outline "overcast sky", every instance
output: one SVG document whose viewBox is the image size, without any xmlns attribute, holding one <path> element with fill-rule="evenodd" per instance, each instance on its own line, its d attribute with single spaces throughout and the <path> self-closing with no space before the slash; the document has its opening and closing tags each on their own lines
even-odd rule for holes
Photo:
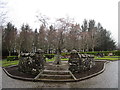
<svg viewBox="0 0 120 90">
<path fill-rule="evenodd" d="M 90 20 L 88 19 L 93 19 L 97 22 L 96 23 L 100 22 L 104 28 L 105 28 L 111 32 L 112 36 L 112 38 L 116 41 L 118 41 L 118 1 L 120 0 L 2 0 L 8 3 L 7 4 L 6 8 L 8 12 L 7 14 L 8 18 L 8 21 L 10 21 L 18 28 L 20 28 L 23 23 L 28 23 L 33 29 L 41 27 L 40 26 L 40 25 L 37 21 L 36 23 L 37 19 L 36 16 L 38 12 L 42 13 L 42 14 L 47 16 L 53 19 L 63 17 L 68 16 L 75 19 L 75 21 L 81 24 L 82 24 L 83 20 L 85 19 Z"/>
</svg>

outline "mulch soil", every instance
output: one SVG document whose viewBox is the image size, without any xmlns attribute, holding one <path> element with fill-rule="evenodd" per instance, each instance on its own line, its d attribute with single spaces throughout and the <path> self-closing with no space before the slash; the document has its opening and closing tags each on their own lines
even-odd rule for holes
<svg viewBox="0 0 120 90">
<path fill-rule="evenodd" d="M 93 66 L 90 70 L 78 73 L 73 74 L 77 79 L 91 75 L 100 71 L 103 69 L 105 61 L 97 61 L 96 63 L 95 61 L 95 66 Z"/>
<path fill-rule="evenodd" d="M 16 76 L 26 78 L 34 78 L 36 76 L 28 74 L 18 71 L 18 66 L 14 66 L 12 67 L 7 67 L 5 68 L 8 73 L 14 76 Z"/>
<path fill-rule="evenodd" d="M 104 65 L 105 61 L 97 61 L 96 63 L 95 61 L 95 66 L 93 67 L 88 71 L 86 71 L 78 73 L 73 74 L 77 79 L 88 76 L 89 75 L 91 75 L 98 72 L 102 70 Z M 25 78 L 35 78 L 35 75 L 32 75 L 20 72 L 19 70 L 18 72 L 18 66 L 15 66 L 11 67 L 7 67 L 5 68 L 8 73 L 14 76 L 17 76 Z M 51 69 L 49 67 L 51 67 L 51 65 L 50 66 L 49 64 L 47 68 Z M 67 65 L 67 67 L 68 67 L 68 66 Z"/>
</svg>

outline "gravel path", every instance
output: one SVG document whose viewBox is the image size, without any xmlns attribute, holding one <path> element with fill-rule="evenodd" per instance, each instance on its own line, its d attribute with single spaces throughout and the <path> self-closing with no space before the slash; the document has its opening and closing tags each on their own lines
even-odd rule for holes
<svg viewBox="0 0 120 90">
<path fill-rule="evenodd" d="M 0 69 L 2 72 L 2 88 L 57 88 L 55 87 L 60 88 L 118 88 L 118 61 L 113 61 L 115 62 L 111 62 L 106 65 L 106 70 L 101 74 L 92 78 L 85 80 L 77 82 L 67 82 L 57 83 L 53 82 L 55 83 L 51 82 L 35 82 L 25 81 L 14 79 L 13 79 L 9 77 Z"/>
</svg>

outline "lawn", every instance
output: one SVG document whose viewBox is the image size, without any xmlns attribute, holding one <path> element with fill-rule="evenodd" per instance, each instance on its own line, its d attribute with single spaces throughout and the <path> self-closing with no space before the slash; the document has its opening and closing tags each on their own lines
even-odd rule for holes
<svg viewBox="0 0 120 90">
<path fill-rule="evenodd" d="M 0 60 L 0 66 L 5 67 L 13 65 L 16 65 L 20 62 L 18 60 L 12 61 L 7 61 L 6 59 L 4 60 Z"/>
<path fill-rule="evenodd" d="M 13 65 L 17 65 L 19 62 L 19 60 L 11 61 L 7 61 L 6 59 L 4 60 L 0 60 L 0 66 L 5 67 Z M 56 60 L 54 59 L 56 58 L 48 59 L 46 57 L 46 60 L 47 62 L 52 61 Z M 60 60 L 69 60 L 65 58 L 63 59 Z"/>
<path fill-rule="evenodd" d="M 109 60 L 113 61 L 116 60 L 120 60 L 120 56 L 105 56 L 103 57 L 96 57 L 93 59 L 100 60 Z"/>
<path fill-rule="evenodd" d="M 46 58 L 47 63 L 48 62 L 51 61 L 55 61 L 55 58 L 50 59 Z M 60 59 L 63 61 L 70 60 L 68 58 L 64 58 Z"/>
<path fill-rule="evenodd" d="M 106 58 L 120 58 L 120 56 L 103 56 Z"/>
<path fill-rule="evenodd" d="M 114 61 L 115 60 L 119 60 L 120 58 L 120 56 L 109 56 L 99 57 L 95 56 L 94 59 L 97 60 L 110 60 Z M 50 59 L 46 59 L 46 61 L 54 61 L 56 59 L 54 58 Z M 67 58 L 63 58 L 60 60 L 70 60 Z"/>
</svg>

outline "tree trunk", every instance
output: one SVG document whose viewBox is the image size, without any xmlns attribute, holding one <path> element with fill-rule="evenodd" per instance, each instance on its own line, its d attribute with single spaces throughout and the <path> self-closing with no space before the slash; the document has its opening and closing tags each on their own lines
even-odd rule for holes
<svg viewBox="0 0 120 90">
<path fill-rule="evenodd" d="M 18 57 L 20 57 L 20 49 L 18 52 Z"/>
<path fill-rule="evenodd" d="M 60 55 L 61 57 L 61 52 L 60 47 L 57 52 L 57 55 L 55 59 L 54 64 L 58 65 L 62 64 L 61 63 Z"/>
<path fill-rule="evenodd" d="M 9 56 L 11 56 L 11 52 L 9 50 Z"/>
<path fill-rule="evenodd" d="M 94 52 L 94 47 L 92 47 L 92 51 Z"/>
<path fill-rule="evenodd" d="M 86 50 L 88 53 L 89 49 L 88 45 L 87 43 L 87 48 Z"/>
</svg>

